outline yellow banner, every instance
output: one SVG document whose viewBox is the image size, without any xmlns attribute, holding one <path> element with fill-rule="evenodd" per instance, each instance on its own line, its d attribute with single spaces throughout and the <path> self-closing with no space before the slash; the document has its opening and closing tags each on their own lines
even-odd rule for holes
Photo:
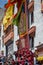
<svg viewBox="0 0 43 65">
<path fill-rule="evenodd" d="M 13 6 L 12 6 L 8 7 L 8 8 L 6 12 L 6 17 L 9 18 L 12 16 L 13 12 Z"/>
<path fill-rule="evenodd" d="M 3 20 L 3 25 L 7 24 L 7 20 L 6 15 Z"/>
<path fill-rule="evenodd" d="M 10 19 L 13 14 L 13 6 L 11 6 L 7 9 L 6 14 L 4 17 L 3 21 L 4 29 L 5 29 L 10 25 L 12 21 Z"/>
</svg>

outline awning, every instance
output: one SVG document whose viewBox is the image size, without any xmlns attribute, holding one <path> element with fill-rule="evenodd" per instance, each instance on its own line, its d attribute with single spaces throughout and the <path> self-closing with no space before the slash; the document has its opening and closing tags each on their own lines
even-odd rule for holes
<svg viewBox="0 0 43 65">
<path fill-rule="evenodd" d="M 41 57 L 37 57 L 38 62 L 39 61 L 43 61 L 43 56 L 39 56 Z"/>
</svg>

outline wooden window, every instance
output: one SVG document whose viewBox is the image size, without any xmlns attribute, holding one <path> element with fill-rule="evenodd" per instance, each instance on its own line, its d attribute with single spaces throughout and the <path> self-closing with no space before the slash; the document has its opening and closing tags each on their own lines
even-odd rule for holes
<svg viewBox="0 0 43 65">
<path fill-rule="evenodd" d="M 1 39 L 0 41 L 0 50 L 1 48 Z"/>
<path fill-rule="evenodd" d="M 11 53 L 13 53 L 13 43 L 9 45 L 8 48 L 8 54 Z"/>
<path fill-rule="evenodd" d="M 23 2 L 22 8 L 22 12 L 26 13 L 25 12 L 25 7 Z"/>
<path fill-rule="evenodd" d="M 31 16 L 31 25 L 34 21 L 34 13 L 32 11 Z"/>
<path fill-rule="evenodd" d="M 4 38 L 2 36 L 2 46 L 4 49 L 4 39 L 3 41 Z"/>
<path fill-rule="evenodd" d="M 34 37 L 29 37 L 30 41 L 30 48 L 33 49 L 34 47 Z"/>
<path fill-rule="evenodd" d="M 32 0 L 29 0 L 30 3 Z"/>
<path fill-rule="evenodd" d="M 22 49 L 21 44 L 21 40 L 20 40 L 16 42 L 17 46 L 18 49 Z"/>
<path fill-rule="evenodd" d="M 34 13 L 32 12 L 33 13 L 29 13 L 29 17 L 28 28 L 34 23 Z"/>
<path fill-rule="evenodd" d="M 0 38 L 1 36 L 1 25 L 0 27 Z"/>
<path fill-rule="evenodd" d="M 43 1 L 43 0 L 41 0 L 41 4 Z"/>
<path fill-rule="evenodd" d="M 20 44 L 20 43 L 18 43 L 17 47 L 19 50 Z"/>
</svg>

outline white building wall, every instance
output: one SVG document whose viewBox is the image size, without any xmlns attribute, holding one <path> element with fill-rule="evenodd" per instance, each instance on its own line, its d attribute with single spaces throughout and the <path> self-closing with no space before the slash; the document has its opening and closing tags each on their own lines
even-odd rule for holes
<svg viewBox="0 0 43 65">
<path fill-rule="evenodd" d="M 2 38 L 3 34 L 4 36 L 3 31 L 3 24 L 2 23 L 0 24 L 1 26 L 1 38 L 0 36 L 1 44 L 0 48 L 1 47 L 0 49 L 0 53 L 3 49 L 4 53 L 5 56 L 5 46 L 2 46 L 4 44 Z M 4 16 L 4 9 L 0 8 L 0 22 L 2 22 L 2 20 Z"/>
<path fill-rule="evenodd" d="M 2 39 L 3 33 L 3 24 L 1 24 L 1 34 L 0 41 L 1 39 L 1 44 L 0 53 L 3 49 L 4 53 L 5 56 L 6 53 L 4 52 L 6 52 L 4 43 Z"/>
<path fill-rule="evenodd" d="M 19 38 L 18 34 L 18 30 L 17 26 L 14 25 L 14 51 L 17 51 L 17 47 L 16 42 Z"/>
<path fill-rule="evenodd" d="M 14 44 L 13 45 L 14 51 L 17 51 L 17 47 L 16 42 L 19 38 L 18 32 L 18 28 L 15 24 L 14 27 Z M 16 5 L 18 4 L 15 4 L 14 12 L 14 16 L 16 14 L 18 10 Z M 15 60 L 15 55 L 14 58 Z"/>
<path fill-rule="evenodd" d="M 43 14 L 41 12 L 41 0 L 34 0 L 34 22 L 31 26 L 31 28 L 34 24 L 36 27 L 36 32 L 34 42 L 34 46 L 40 45 L 39 44 L 39 42 L 43 43 Z"/>
</svg>

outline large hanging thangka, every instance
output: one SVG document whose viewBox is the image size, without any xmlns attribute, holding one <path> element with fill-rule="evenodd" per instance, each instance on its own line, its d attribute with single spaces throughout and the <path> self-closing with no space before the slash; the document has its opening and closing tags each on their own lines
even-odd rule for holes
<svg viewBox="0 0 43 65">
<path fill-rule="evenodd" d="M 25 8 L 24 4 L 23 2 L 22 7 L 20 15 L 20 18 L 18 23 L 18 27 L 19 35 L 21 35 L 25 33 L 26 31 L 26 19 Z"/>
<path fill-rule="evenodd" d="M 20 35 L 25 33 L 26 31 L 26 16 L 24 12 L 22 12 L 20 17 L 20 21 L 18 26 L 19 32 Z"/>
</svg>

